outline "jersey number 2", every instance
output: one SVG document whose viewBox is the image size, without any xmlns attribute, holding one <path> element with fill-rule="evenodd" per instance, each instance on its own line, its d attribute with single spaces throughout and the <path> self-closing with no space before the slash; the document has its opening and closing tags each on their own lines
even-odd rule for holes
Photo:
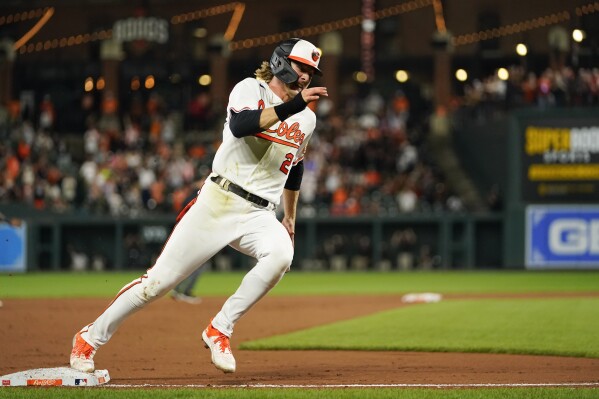
<svg viewBox="0 0 599 399">
<path fill-rule="evenodd" d="M 294 157 L 292 153 L 287 153 L 285 156 L 286 159 L 283 162 L 280 167 L 280 171 L 287 175 L 289 172 L 293 158 Z"/>
</svg>

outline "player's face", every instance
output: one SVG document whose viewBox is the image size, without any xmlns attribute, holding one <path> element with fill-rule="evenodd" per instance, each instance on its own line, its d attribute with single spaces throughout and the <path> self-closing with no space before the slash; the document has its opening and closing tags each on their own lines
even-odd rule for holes
<svg viewBox="0 0 599 399">
<path fill-rule="evenodd" d="M 291 65 L 294 70 L 298 75 L 298 80 L 295 82 L 289 85 L 289 88 L 297 93 L 304 89 L 308 87 L 316 70 L 313 67 L 300 63 L 291 60 Z"/>
</svg>

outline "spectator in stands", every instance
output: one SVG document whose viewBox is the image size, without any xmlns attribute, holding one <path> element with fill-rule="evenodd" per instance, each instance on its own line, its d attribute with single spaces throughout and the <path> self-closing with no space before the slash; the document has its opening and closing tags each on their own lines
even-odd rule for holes
<svg viewBox="0 0 599 399">
<path fill-rule="evenodd" d="M 54 105 L 51 99 L 50 95 L 46 94 L 43 99 L 39 106 L 40 111 L 39 120 L 39 129 L 46 131 L 52 131 L 55 125 L 56 113 Z"/>
</svg>

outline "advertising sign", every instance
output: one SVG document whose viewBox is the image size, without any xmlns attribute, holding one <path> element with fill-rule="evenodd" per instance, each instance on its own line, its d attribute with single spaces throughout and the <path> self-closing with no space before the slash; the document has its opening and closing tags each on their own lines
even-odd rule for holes
<svg viewBox="0 0 599 399">
<path fill-rule="evenodd" d="M 595 202 L 599 195 L 599 123 L 594 120 L 559 120 L 546 120 L 537 122 L 531 121 L 524 128 L 524 137 L 522 151 L 522 184 L 523 200 L 527 202 L 562 203 L 575 202 Z"/>
<path fill-rule="evenodd" d="M 583 269 L 599 268 L 599 206 L 552 206 L 532 205 L 527 207 L 526 214 L 526 267 L 532 269 L 540 269 L 545 268 L 562 269 L 566 268 Z"/>
<path fill-rule="evenodd" d="M 0 273 L 5 272 L 24 272 L 26 269 L 26 223 L 21 223 L 20 225 L 16 226 L 6 223 L 0 223 Z"/>
</svg>

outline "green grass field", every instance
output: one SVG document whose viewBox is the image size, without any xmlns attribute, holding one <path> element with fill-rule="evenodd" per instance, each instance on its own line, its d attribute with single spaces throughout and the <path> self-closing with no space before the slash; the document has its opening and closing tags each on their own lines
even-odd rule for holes
<svg viewBox="0 0 599 399">
<path fill-rule="evenodd" d="M 242 347 L 249 349 L 350 349 L 373 350 L 448 351 L 507 353 L 551 354 L 599 358 L 599 297 L 576 298 L 462 299 L 405 307 L 281 336 L 243 343 Z M 360 273 L 289 273 L 270 295 L 356 295 L 401 294 L 411 292 L 438 292 L 444 294 L 454 294 L 599 293 L 599 272 L 539 272 L 510 271 L 504 272 Z M 247 389 L 112 389 L 108 387 L 84 389 L 84 398 L 118 398 L 141 397 L 154 399 L 165 398 L 358 398 L 374 399 L 395 398 L 599 398 L 599 387 L 579 388 L 542 388 L 538 387 L 459 389 L 416 389 L 412 388 L 326 389 L 257 388 Z M 125 284 L 137 277 L 141 273 L 93 273 L 81 274 L 59 273 L 34 273 L 23 275 L 0 275 L 0 298 L 112 297 Z M 202 296 L 226 296 L 233 292 L 243 275 L 239 273 L 226 274 L 208 273 L 201 280 L 197 290 Z M 81 389 L 38 389 L 0 388 L 0 398 L 62 398 L 81 397 Z M 372 334 L 371 326 L 394 334 Z"/>
<path fill-rule="evenodd" d="M 599 297 L 590 299 L 460 300 L 413 306 L 382 312 L 372 315 L 269 338 L 243 343 L 241 349 L 289 349 L 304 350 L 309 349 L 332 350 L 382 350 L 498 353 L 556 355 L 599 358 L 599 340 L 596 335 L 599 330 Z M 371 334 L 372 326 L 389 334 Z"/>
<path fill-rule="evenodd" d="M 528 272 L 522 271 L 452 272 L 378 273 L 306 273 L 293 271 L 288 273 L 269 295 L 337 295 L 400 294 L 410 292 L 438 292 L 444 294 L 534 293 L 599 292 L 599 272 Z M 127 283 L 140 276 L 144 272 L 116 272 L 112 273 L 56 273 L 0 274 L 0 298 L 112 297 Z M 243 276 L 243 273 L 205 273 L 195 290 L 203 296 L 228 296 L 236 289 Z"/>
</svg>

